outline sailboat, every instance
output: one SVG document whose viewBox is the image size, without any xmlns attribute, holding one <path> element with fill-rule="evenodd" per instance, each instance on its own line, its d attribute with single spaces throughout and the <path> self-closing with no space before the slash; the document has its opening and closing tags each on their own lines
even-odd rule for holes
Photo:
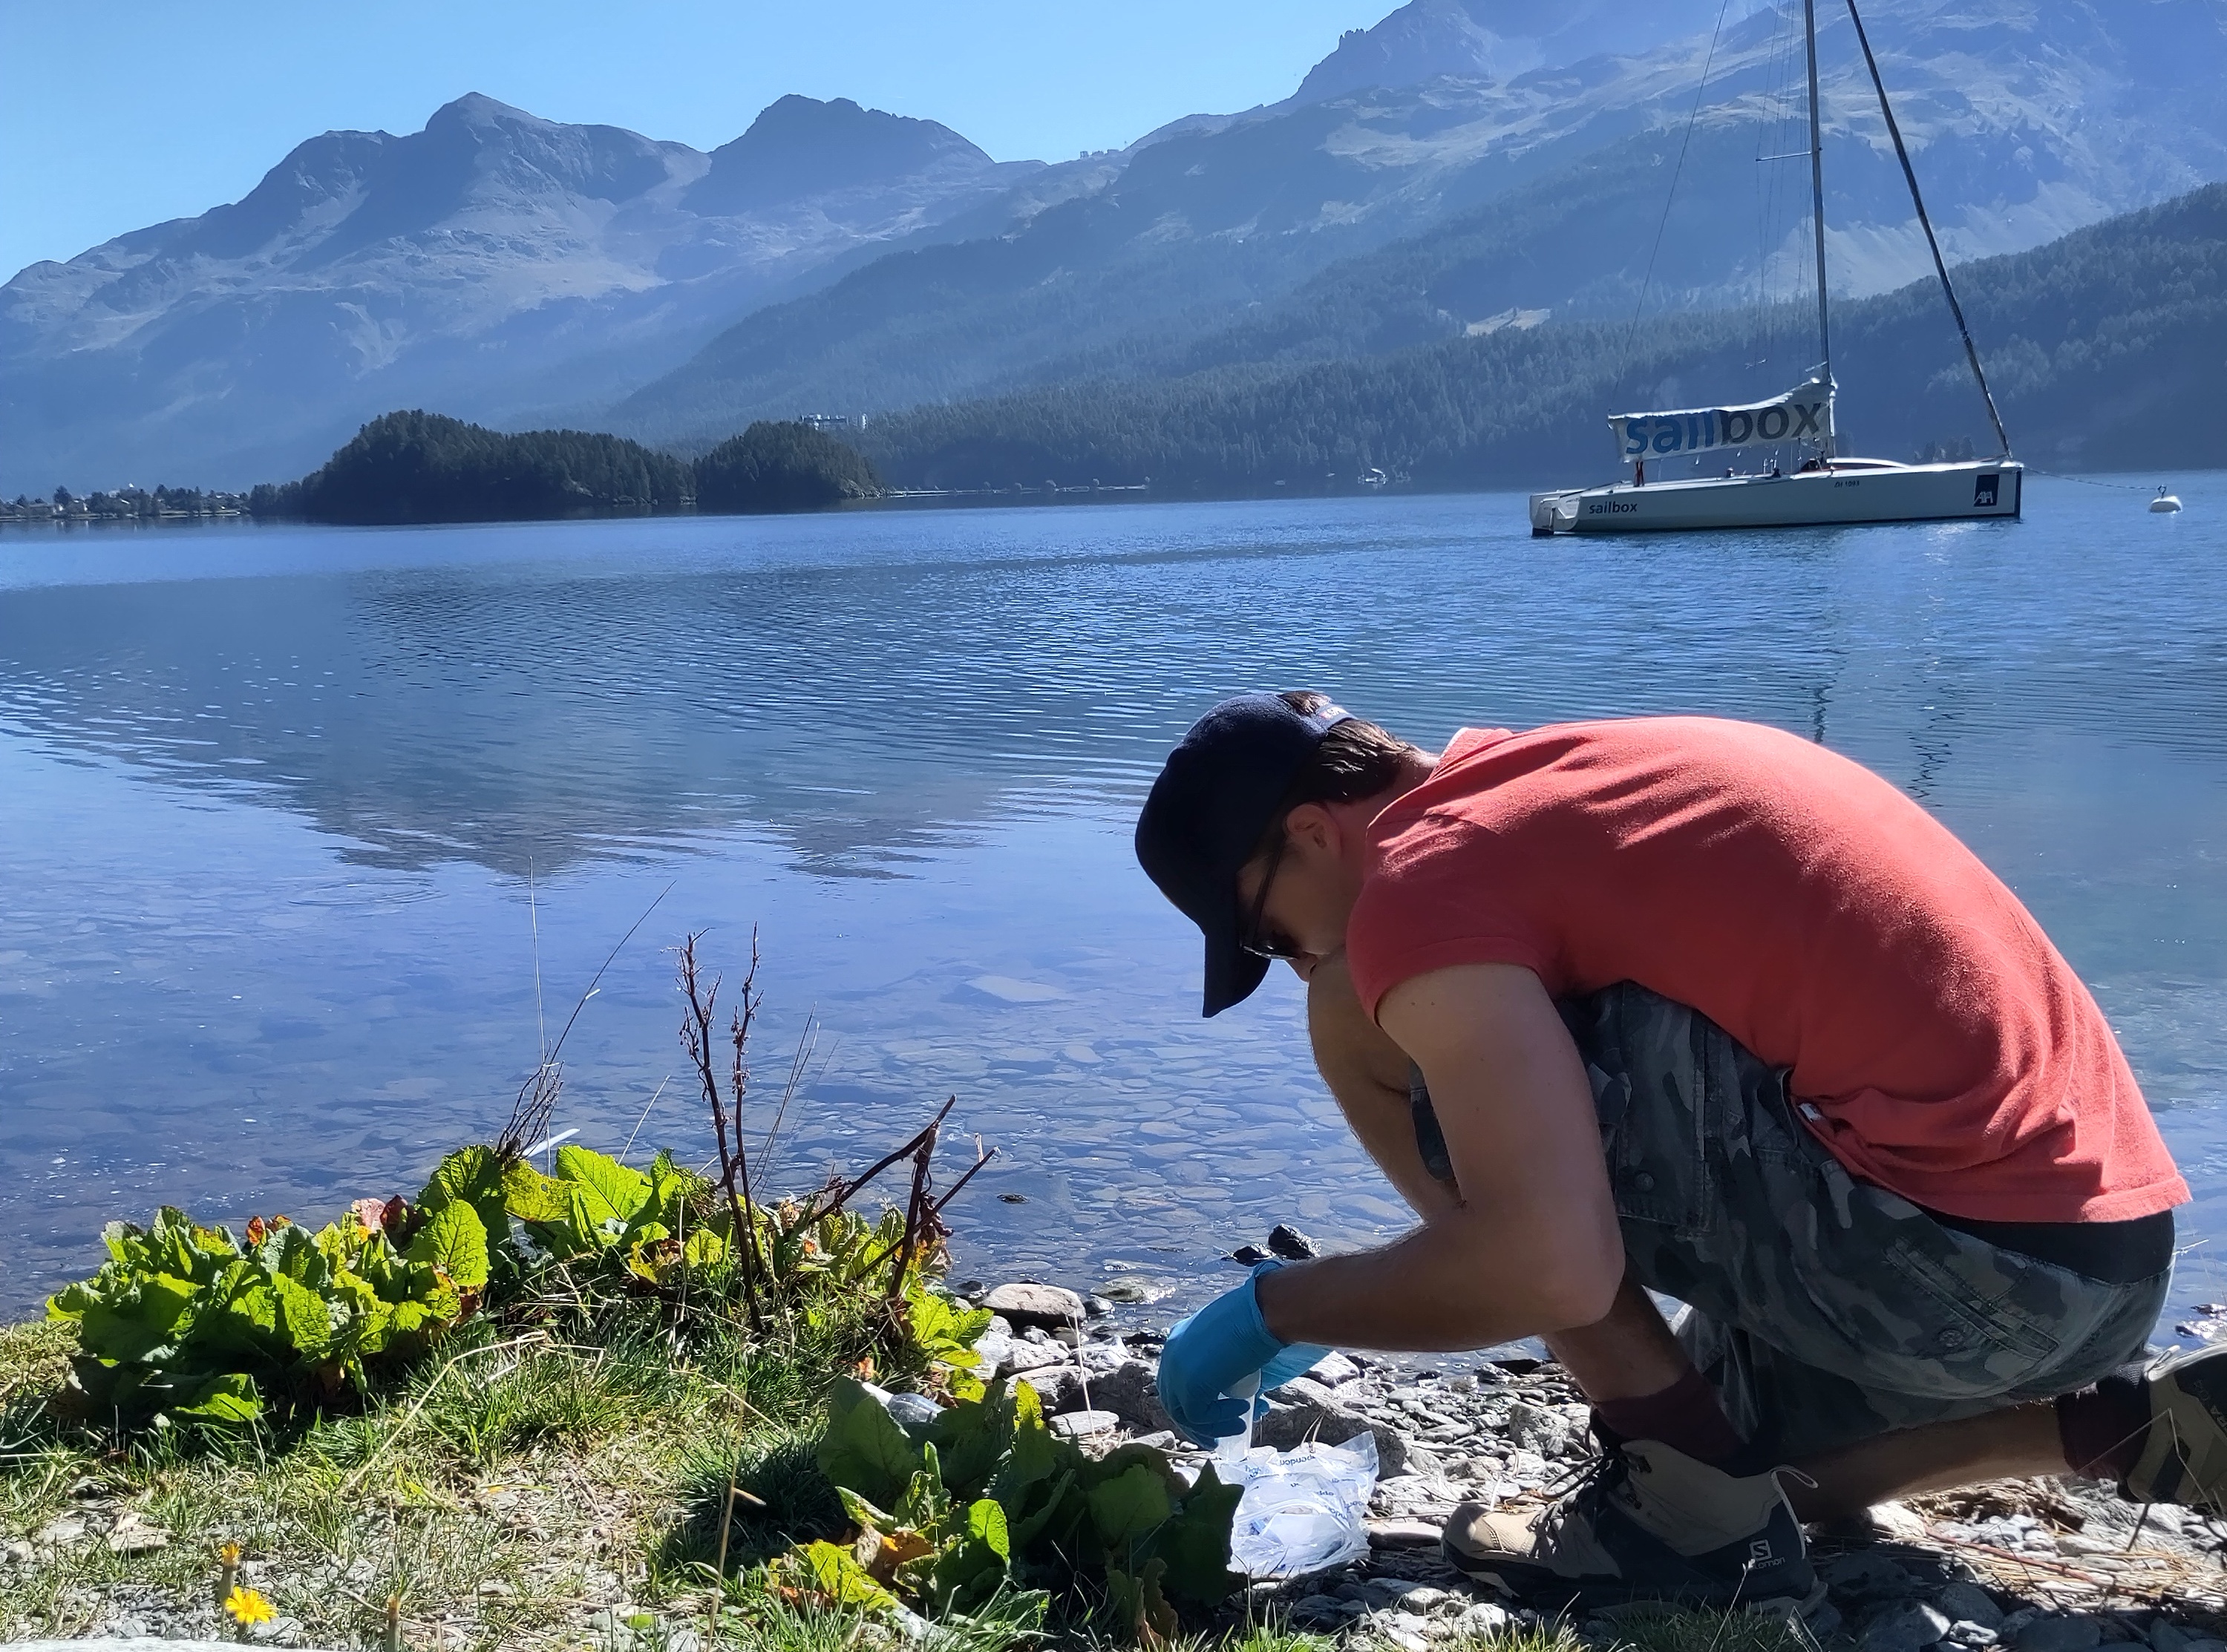
<svg viewBox="0 0 2227 1652">
<path fill-rule="evenodd" d="M 2015 459 L 1921 195 L 1917 178 L 1854 0 L 1845 0 L 1941 284 L 2000 446 L 1993 460 L 1907 464 L 1841 455 L 1836 449 L 1833 416 L 1835 386 L 1831 362 L 1815 0 L 1803 0 L 1819 363 L 1796 387 L 1767 400 L 1738 405 L 1615 414 L 1609 421 L 1630 480 L 1603 486 L 1533 494 L 1528 507 L 1534 535 L 1875 523 L 2020 516 L 2024 470 Z M 1797 469 L 1784 471 L 1775 460 L 1758 471 L 1647 482 L 1647 461 L 1790 443 L 1804 456 Z"/>
</svg>

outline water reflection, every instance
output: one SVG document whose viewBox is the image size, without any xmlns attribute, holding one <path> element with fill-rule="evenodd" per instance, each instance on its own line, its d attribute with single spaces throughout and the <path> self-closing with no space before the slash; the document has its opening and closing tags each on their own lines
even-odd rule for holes
<svg viewBox="0 0 2227 1652">
<path fill-rule="evenodd" d="M 2227 607 L 2220 602 L 2227 488 L 2199 483 L 2167 533 L 2105 491 L 2037 482 L 2028 522 L 1673 541 L 1533 542 L 1509 499 L 864 514 L 788 522 L 602 523 L 366 533 L 298 532 L 0 539 L 0 1308 L 80 1261 L 95 1215 L 169 1196 L 216 1208 L 258 1191 L 313 1207 L 340 1188 L 400 1180 L 499 1105 L 533 1057 L 528 868 L 540 894 L 542 960 L 552 983 L 576 983 L 662 888 L 664 928 L 764 922 L 789 1030 L 816 1004 L 837 1051 L 797 1130 L 798 1163 L 874 1141 L 926 1098 L 953 1088 L 1009 1156 L 968 1223 L 984 1247 L 1069 1276 L 1145 1262 L 1179 1273 L 1286 1215 L 1355 1243 L 1400 1221 L 1307 1073 L 1288 991 L 1207 1027 L 1196 1022 L 1194 943 L 1128 864 L 1126 820 L 1165 749 L 1202 705 L 1234 688 L 1311 683 L 1428 743 L 1464 724 L 1694 709 L 1772 721 L 1846 749 L 1922 796 L 2011 879 L 2101 993 L 2198 1181 L 2227 1062 L 2227 877 L 2217 855 L 2227 790 Z M 672 1038 L 665 965 L 652 948 L 616 969 L 572 1055 L 581 1115 L 615 1145 L 657 1085 Z"/>
</svg>

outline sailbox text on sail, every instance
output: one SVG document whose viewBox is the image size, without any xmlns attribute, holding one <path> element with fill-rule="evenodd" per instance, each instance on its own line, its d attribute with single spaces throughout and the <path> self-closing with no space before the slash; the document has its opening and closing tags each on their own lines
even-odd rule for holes
<svg viewBox="0 0 2227 1652">
<path fill-rule="evenodd" d="M 1829 453 L 1833 446 L 1833 385 L 1821 367 L 1796 386 L 1777 397 L 1737 406 L 1626 413 L 1609 417 L 1621 456 L 1628 462 L 1654 456 L 1687 454 L 1782 442 L 1816 443 Z"/>
</svg>

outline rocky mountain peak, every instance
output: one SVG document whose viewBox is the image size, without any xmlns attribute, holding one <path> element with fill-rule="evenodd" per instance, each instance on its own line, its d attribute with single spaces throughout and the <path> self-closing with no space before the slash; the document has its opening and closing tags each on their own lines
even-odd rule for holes
<svg viewBox="0 0 2227 1652">
<path fill-rule="evenodd" d="M 767 107 L 740 137 L 712 152 L 711 170 L 690 192 L 687 205 L 699 213 L 722 214 L 756 210 L 837 191 L 886 186 L 933 173 L 946 175 L 986 172 L 995 164 L 988 155 L 955 131 L 936 122 L 863 107 L 847 98 L 824 101 L 789 93 Z"/>
<path fill-rule="evenodd" d="M 1398 88 L 1445 76 L 1502 81 L 1535 68 L 1558 67 L 1601 54 L 1631 55 L 1712 27 L 1719 14 L 1719 0 L 1673 0 L 1640 10 L 1609 3 L 1609 0 L 1573 0 L 1547 9 L 1524 0 L 1411 0 L 1369 29 L 1350 30 L 1305 79 L 1292 103 L 1320 101 L 1369 88 Z M 1727 22 L 1752 10 L 1752 0 L 1732 0 Z"/>
</svg>

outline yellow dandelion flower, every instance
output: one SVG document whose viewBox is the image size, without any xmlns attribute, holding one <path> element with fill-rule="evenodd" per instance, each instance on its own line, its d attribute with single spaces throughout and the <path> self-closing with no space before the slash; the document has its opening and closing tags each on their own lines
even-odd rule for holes
<svg viewBox="0 0 2227 1652">
<path fill-rule="evenodd" d="M 240 1563 L 244 1552 L 241 1545 L 237 1542 L 227 1541 L 220 1545 L 218 1552 L 220 1563 L 226 1567 L 236 1569 Z"/>
<path fill-rule="evenodd" d="M 274 1608 L 269 1600 L 254 1589 L 235 1586 L 224 1603 L 224 1610 L 242 1627 L 271 1622 L 275 1615 Z"/>
</svg>

